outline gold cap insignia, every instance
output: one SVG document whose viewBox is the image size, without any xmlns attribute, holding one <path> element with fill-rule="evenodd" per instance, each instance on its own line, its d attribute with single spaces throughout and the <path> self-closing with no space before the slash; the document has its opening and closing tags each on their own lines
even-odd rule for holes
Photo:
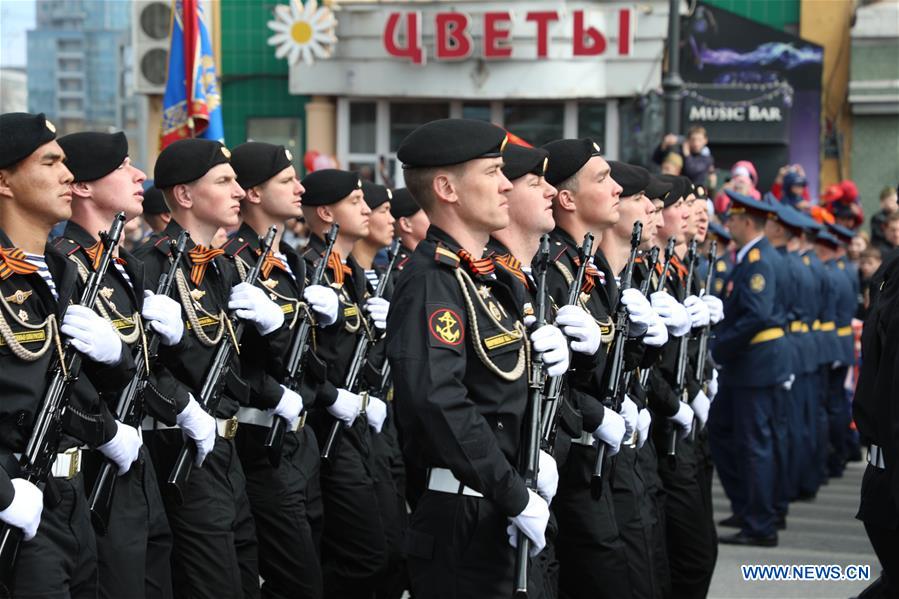
<svg viewBox="0 0 899 599">
<path fill-rule="evenodd" d="M 392 201 L 393 197 L 393 195 L 392 191 L 388 188 L 387 190 L 387 194 L 388 200 Z"/>
<path fill-rule="evenodd" d="M 509 140 L 508 134 L 507 133 L 500 145 L 500 153 L 502 153 L 505 149 L 508 144 Z"/>
<path fill-rule="evenodd" d="M 593 146 L 596 152 L 601 153 L 601 149 L 599 145 L 595 142 L 593 142 Z"/>
<path fill-rule="evenodd" d="M 48 130 L 55 134 L 57 130 L 54 124 L 49 120 L 45 120 L 45 125 Z"/>
<path fill-rule="evenodd" d="M 221 150 L 223 155 L 225 156 L 225 158 L 230 160 L 231 156 L 231 152 L 230 151 L 227 147 L 223 146 L 222 146 Z"/>
<path fill-rule="evenodd" d="M 291 161 L 293 160 L 293 157 L 291 153 L 288 149 L 285 148 L 285 155 L 288 160 Z"/>
</svg>

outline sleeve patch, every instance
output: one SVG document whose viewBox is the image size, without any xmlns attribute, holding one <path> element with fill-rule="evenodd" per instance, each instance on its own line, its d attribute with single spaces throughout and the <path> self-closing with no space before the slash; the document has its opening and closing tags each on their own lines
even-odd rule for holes
<svg viewBox="0 0 899 599">
<path fill-rule="evenodd" d="M 749 263 L 753 263 L 759 261 L 761 258 L 761 254 L 759 248 L 754 248 L 749 251 L 748 258 Z"/>
<path fill-rule="evenodd" d="M 459 349 L 464 340 L 464 322 L 457 311 L 445 306 L 429 305 L 428 328 L 430 346 L 435 347 L 447 347 Z"/>
<path fill-rule="evenodd" d="M 759 273 L 755 273 L 750 279 L 750 288 L 753 292 L 758 293 L 762 292 L 766 286 L 766 282 L 764 276 Z"/>
<path fill-rule="evenodd" d="M 723 260 L 719 260 L 716 264 L 716 268 L 717 272 L 724 272 L 727 270 L 727 266 L 725 261 Z"/>
</svg>

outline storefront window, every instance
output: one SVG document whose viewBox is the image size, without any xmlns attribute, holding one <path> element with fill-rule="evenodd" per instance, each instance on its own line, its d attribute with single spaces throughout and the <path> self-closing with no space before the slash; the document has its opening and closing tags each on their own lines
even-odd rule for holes
<svg viewBox="0 0 899 599">
<path fill-rule="evenodd" d="M 299 169 L 301 165 L 302 156 L 300 156 L 301 120 L 294 118 L 247 118 L 246 125 L 247 141 L 253 141 L 264 142 L 277 145 L 282 145 L 292 153 L 294 166 Z"/>
<path fill-rule="evenodd" d="M 578 138 L 589 137 L 605 148 L 606 110 L 606 103 L 582 102 L 578 104 Z"/>
<path fill-rule="evenodd" d="M 564 105 L 560 103 L 506 103 L 504 107 L 504 125 L 507 130 L 535 146 L 539 146 L 553 140 L 563 138 L 564 122 Z"/>
<path fill-rule="evenodd" d="M 390 104 L 390 151 L 395 152 L 405 137 L 420 125 L 435 120 L 449 117 L 449 103 L 416 103 L 394 102 Z"/>
<path fill-rule="evenodd" d="M 477 120 L 491 122 L 491 107 L 489 103 L 486 102 L 482 103 L 464 103 L 462 109 L 462 118 Z"/>
<path fill-rule="evenodd" d="M 354 153 L 371 153 L 375 152 L 376 142 L 376 106 L 375 102 L 352 102 L 350 105 L 350 151 Z"/>
</svg>

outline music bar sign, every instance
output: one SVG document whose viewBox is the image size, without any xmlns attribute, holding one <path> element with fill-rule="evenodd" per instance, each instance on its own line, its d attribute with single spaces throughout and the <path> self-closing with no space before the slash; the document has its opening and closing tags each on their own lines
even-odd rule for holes
<svg viewBox="0 0 899 599">
<path fill-rule="evenodd" d="M 790 91 L 777 88 L 766 89 L 755 87 L 740 88 L 709 85 L 690 87 L 684 99 L 684 119 L 686 127 L 700 125 L 706 128 L 710 137 L 718 142 L 739 142 L 786 143 L 789 139 L 789 124 L 791 105 Z"/>
</svg>

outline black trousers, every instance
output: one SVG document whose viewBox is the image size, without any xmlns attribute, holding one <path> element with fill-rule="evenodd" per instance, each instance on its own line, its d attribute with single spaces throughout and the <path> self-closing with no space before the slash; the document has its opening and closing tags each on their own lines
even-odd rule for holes
<svg viewBox="0 0 899 599">
<path fill-rule="evenodd" d="M 97 596 L 98 586 L 97 553 L 95 537 L 90 521 L 83 485 L 83 478 L 80 474 L 69 480 L 55 478 L 50 484 L 56 485 L 61 500 L 54 506 L 46 505 L 50 493 L 44 492 L 45 504 L 37 535 L 31 540 L 20 545 L 13 584 L 13 597 L 20 599 L 92 599 Z"/>
<path fill-rule="evenodd" d="M 882 470 L 869 464 L 864 475 L 861 489 L 860 506 L 856 517 L 864 523 L 866 532 L 883 570 L 879 581 L 872 584 L 870 594 L 862 594 L 866 599 L 899 597 L 899 512 L 896 499 L 891 489 L 892 469 Z"/>
<path fill-rule="evenodd" d="M 162 493 L 174 540 L 172 557 L 175 598 L 191 599 L 254 598 L 260 597 L 256 532 L 246 492 L 246 480 L 233 441 L 218 437 L 213 451 L 208 455 L 200 468 L 194 467 L 184 493 L 183 505 L 178 505 L 169 494 Z M 179 428 L 155 431 L 144 431 L 144 438 L 156 465 L 159 484 L 164 485 L 184 441 Z"/>
<path fill-rule="evenodd" d="M 657 582 L 655 598 L 660 599 L 670 595 L 671 583 L 667 552 L 665 517 L 665 494 L 663 485 L 658 473 L 658 459 L 652 438 L 649 438 L 642 448 L 638 450 L 638 462 L 644 475 L 644 481 L 647 495 L 651 500 L 653 521 L 652 522 L 652 559 L 654 575 Z"/>
<path fill-rule="evenodd" d="M 625 543 L 621 539 L 615 516 L 614 500 L 609 483 L 610 462 L 606 459 L 603 496 L 595 501 L 590 494 L 590 482 L 596 455 L 596 448 L 573 444 L 566 463 L 560 470 L 559 488 L 551 507 L 558 523 L 559 531 L 556 541 L 556 554 L 559 561 L 559 596 L 564 598 L 617 599 L 631 597 L 630 580 Z"/>
<path fill-rule="evenodd" d="M 320 545 L 322 518 L 321 495 L 318 477 L 320 464 L 318 445 L 315 434 L 310 427 L 305 427 L 294 433 L 286 433 L 279 468 L 272 468 L 263 446 L 269 428 L 246 424 L 240 424 L 235 442 L 247 481 L 247 493 L 255 522 L 259 546 L 259 572 L 264 581 L 261 592 L 263 598 L 320 599 L 323 595 L 320 555 Z"/>
<path fill-rule="evenodd" d="M 322 554 L 324 595 L 330 599 L 372 598 L 386 575 L 389 559 L 388 539 L 380 490 L 376 481 L 377 475 L 375 461 L 372 455 L 371 434 L 364 418 L 359 418 L 352 428 L 343 430 L 339 445 L 330 465 L 323 465 L 320 475 L 324 508 L 324 524 L 322 540 Z"/>
<path fill-rule="evenodd" d="M 623 446 L 618 454 L 612 458 L 614 465 L 610 472 L 610 482 L 615 510 L 615 515 L 620 537 L 625 546 L 627 568 L 629 572 L 631 595 L 634 599 L 651 599 L 659 594 L 660 590 L 653 562 L 653 527 L 655 519 L 653 512 L 653 498 L 648 495 L 643 473 L 636 448 Z"/>
<path fill-rule="evenodd" d="M 696 445 L 686 439 L 677 441 L 676 462 L 672 465 L 664 448 L 659 455 L 659 473 L 665 492 L 665 510 L 666 538 L 672 589 L 670 597 L 678 599 L 703 598 L 707 595 L 717 556 L 717 539 L 705 488 L 705 464 L 700 470 Z M 663 447 L 668 446 L 665 440 Z"/>
<path fill-rule="evenodd" d="M 413 597 L 425 599 L 507 599 L 512 596 L 514 583 L 515 552 L 508 540 L 507 527 L 510 521 L 493 503 L 481 498 L 426 490 L 421 496 L 411 519 L 405 545 Z"/>
<path fill-rule="evenodd" d="M 403 554 L 403 542 L 408 523 L 405 495 L 405 475 L 403 462 L 393 423 L 393 418 L 389 416 L 380 434 L 371 434 L 371 444 L 373 468 L 372 473 L 382 512 L 382 519 L 386 536 L 387 562 L 386 570 L 377 590 L 377 599 L 400 599 L 409 585 Z M 389 409 L 393 406 L 388 404 Z"/>
<path fill-rule="evenodd" d="M 150 453 L 145 445 L 140 451 L 140 455 L 126 474 L 116 478 L 112 507 L 106 533 L 97 537 L 99 576 L 99 597 L 105 599 L 167 599 L 173 597 L 173 586 L 171 566 L 172 538 Z M 92 450 L 85 455 L 85 477 L 87 494 L 92 489 L 96 474 L 103 462 L 103 455 Z"/>
</svg>

